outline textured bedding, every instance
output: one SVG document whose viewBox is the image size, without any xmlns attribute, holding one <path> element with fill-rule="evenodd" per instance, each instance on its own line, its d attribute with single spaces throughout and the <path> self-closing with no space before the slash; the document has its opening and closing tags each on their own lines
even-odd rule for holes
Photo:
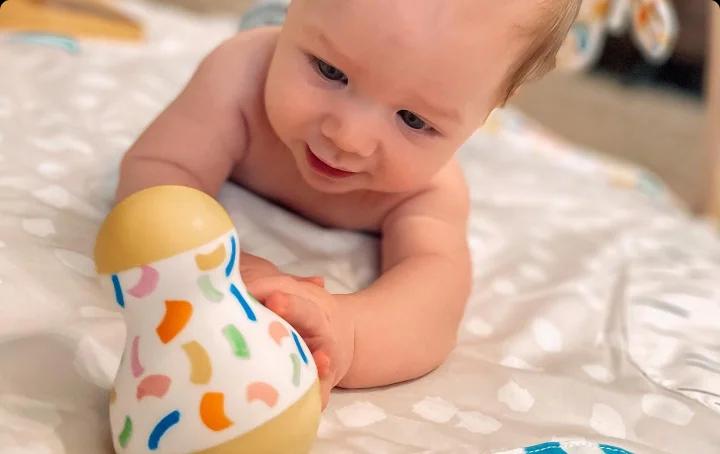
<svg viewBox="0 0 720 454">
<path fill-rule="evenodd" d="M 334 392 L 320 427 L 315 453 L 360 453 L 623 452 L 597 446 L 605 443 L 638 453 L 720 453 L 720 274 L 720 241 L 708 226 L 689 218 L 657 180 L 642 170 L 604 160 L 553 137 L 512 110 L 499 111 L 464 147 L 459 155 L 471 186 L 473 210 L 469 233 L 474 265 L 474 288 L 455 350 L 443 367 L 418 380 L 382 389 Z M 149 40 L 141 46 L 94 42 L 43 44 L 0 34 L 0 417 L 0 453 L 103 453 L 112 450 L 107 413 L 109 390 L 120 359 L 126 330 L 113 302 L 103 298 L 90 256 L 97 228 L 111 204 L 120 155 L 185 82 L 202 56 L 237 27 L 234 19 L 196 17 L 128 1 L 126 8 L 147 23 Z M 364 235 L 320 228 L 233 185 L 226 185 L 220 197 L 238 227 L 242 248 L 275 262 L 288 272 L 324 275 L 332 291 L 349 292 L 368 284 L 376 274 L 377 240 Z M 559 442 L 525 450 L 520 449 L 552 440 Z"/>
</svg>

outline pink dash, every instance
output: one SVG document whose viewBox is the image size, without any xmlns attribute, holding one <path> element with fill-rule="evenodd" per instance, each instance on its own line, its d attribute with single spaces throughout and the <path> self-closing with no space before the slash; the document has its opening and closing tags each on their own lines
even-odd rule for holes
<svg viewBox="0 0 720 454">
<path fill-rule="evenodd" d="M 282 323 L 278 321 L 273 321 L 269 326 L 269 334 L 274 341 L 280 346 L 284 337 L 289 337 L 289 333 L 286 327 Z"/>
<path fill-rule="evenodd" d="M 129 294 L 136 298 L 143 298 L 154 292 L 159 280 L 159 272 L 150 266 L 143 266 L 141 269 L 141 275 L 137 284 L 128 290 Z"/>
<path fill-rule="evenodd" d="M 133 376 L 136 378 L 140 377 L 144 373 L 144 369 L 140 362 L 139 353 L 139 342 L 140 338 L 136 336 L 133 340 L 131 354 L 131 368 Z"/>
<path fill-rule="evenodd" d="M 163 398 L 168 391 L 172 380 L 168 377 L 163 375 L 150 375 L 141 381 L 137 388 L 136 396 L 138 401 L 148 396 Z"/>
<path fill-rule="evenodd" d="M 279 395 L 277 390 L 272 385 L 262 382 L 251 383 L 247 388 L 247 402 L 262 401 L 269 407 L 274 407 L 277 403 Z"/>
</svg>

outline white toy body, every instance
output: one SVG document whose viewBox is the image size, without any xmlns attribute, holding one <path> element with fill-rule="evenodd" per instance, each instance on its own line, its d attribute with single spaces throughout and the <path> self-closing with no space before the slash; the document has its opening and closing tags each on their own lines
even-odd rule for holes
<svg viewBox="0 0 720 454">
<path fill-rule="evenodd" d="M 178 453 L 197 452 L 302 452 L 309 436 L 312 441 L 319 417 L 319 392 L 317 386 L 317 372 L 310 352 L 292 327 L 249 295 L 239 273 L 238 261 L 240 248 L 236 231 L 232 228 L 215 239 L 165 258 L 106 275 L 104 280 L 109 292 L 124 312 L 127 325 L 127 343 L 111 398 L 110 415 L 115 451 L 133 453 L 156 452 Z M 270 439 L 262 434 L 263 426 L 275 424 Z"/>
</svg>

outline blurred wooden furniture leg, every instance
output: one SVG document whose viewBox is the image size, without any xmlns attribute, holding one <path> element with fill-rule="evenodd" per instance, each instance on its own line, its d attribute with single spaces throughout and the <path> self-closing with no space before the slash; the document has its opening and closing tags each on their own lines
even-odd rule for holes
<svg viewBox="0 0 720 454">
<path fill-rule="evenodd" d="M 707 69 L 707 105 L 708 151 L 708 169 L 711 173 L 708 206 L 709 215 L 720 223 L 720 8 L 713 2 L 708 2 L 708 6 L 711 10 L 709 15 L 710 19 L 709 57 Z"/>
</svg>

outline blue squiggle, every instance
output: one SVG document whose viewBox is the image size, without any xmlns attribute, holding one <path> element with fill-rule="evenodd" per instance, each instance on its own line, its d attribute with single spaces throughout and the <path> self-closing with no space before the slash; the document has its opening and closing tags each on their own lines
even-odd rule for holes
<svg viewBox="0 0 720 454">
<path fill-rule="evenodd" d="M 225 271 L 226 277 L 230 277 L 230 276 L 235 265 L 235 262 L 237 250 L 237 245 L 234 235 L 231 238 L 231 247 L 230 260 L 227 265 Z"/>
<path fill-rule="evenodd" d="M 118 275 L 114 274 L 111 277 L 114 289 L 116 301 L 121 308 L 125 307 L 124 297 Z"/>
<path fill-rule="evenodd" d="M 160 420 L 151 432 L 148 442 L 148 449 L 153 450 L 157 450 L 161 439 L 170 428 L 179 423 L 180 419 L 180 411 L 175 410 Z"/>
</svg>

